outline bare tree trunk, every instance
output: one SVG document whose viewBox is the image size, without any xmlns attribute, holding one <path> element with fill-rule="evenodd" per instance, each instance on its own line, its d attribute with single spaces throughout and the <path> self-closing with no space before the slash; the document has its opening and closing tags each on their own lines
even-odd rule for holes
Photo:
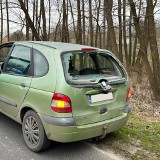
<svg viewBox="0 0 160 160">
<path fill-rule="evenodd" d="M 62 30 L 62 42 L 68 42 L 68 28 L 67 23 L 68 25 L 67 20 L 68 20 L 66 12 L 66 4 L 65 0 L 63 0 L 63 17 Z"/>
<path fill-rule="evenodd" d="M 69 9 L 68 11 L 69 7 L 69 4 L 68 0 L 67 0 L 67 4 L 66 13 L 67 14 L 66 17 L 66 34 L 67 38 L 66 36 L 68 44 L 70 41 L 69 27 L 67 26 L 69 26 L 68 23 L 68 19 Z"/>
<path fill-rule="evenodd" d="M 9 26 L 9 19 L 8 6 L 8 0 L 6 0 L 6 6 L 7 20 L 7 35 L 8 41 L 10 41 L 10 37 Z"/>
<path fill-rule="evenodd" d="M 76 30 L 74 17 L 72 5 L 71 0 L 69 0 L 70 10 L 71 8 L 71 14 L 73 22 L 73 27 L 76 41 L 77 43 L 77 31 Z"/>
<path fill-rule="evenodd" d="M 86 44 L 86 31 L 85 26 L 86 28 L 85 23 L 85 4 L 84 0 L 82 0 L 82 11 L 83 25 L 83 44 Z"/>
<path fill-rule="evenodd" d="M 112 11 L 113 5 L 113 0 L 105 0 L 104 3 L 105 11 L 105 15 L 107 20 L 108 26 L 108 36 L 110 36 L 106 38 L 110 41 L 110 43 L 111 49 L 110 49 L 118 58 L 119 56 L 118 48 L 116 40 L 116 36 L 113 23 Z"/>
<path fill-rule="evenodd" d="M 129 67 L 128 53 L 127 41 L 126 36 L 127 38 L 126 27 L 126 0 L 123 0 L 123 38 L 124 42 L 123 40 L 124 44 L 124 47 L 125 57 L 127 68 Z"/>
<path fill-rule="evenodd" d="M 38 29 L 37 27 L 38 36 L 40 37 L 41 27 L 41 16 L 42 18 L 41 6 L 40 9 L 38 17 L 38 27 L 37 25 Z M 41 39 L 42 39 L 42 38 L 41 37 Z"/>
<path fill-rule="evenodd" d="M 90 45 L 93 46 L 94 39 L 93 38 L 93 24 L 92 20 L 93 22 L 92 17 L 92 0 L 89 0 L 89 20 L 90 34 Z"/>
<path fill-rule="evenodd" d="M 60 28 L 61 18 L 61 12 L 59 12 L 59 19 L 57 24 L 56 25 L 54 37 L 54 41 L 57 41 L 57 33 L 59 26 Z"/>
<path fill-rule="evenodd" d="M 144 39 L 145 44 L 148 48 L 148 19 L 147 15 L 146 13 L 144 23 L 143 26 L 141 25 L 142 34 Z M 135 65 L 136 63 L 136 68 L 138 68 L 139 69 L 141 65 L 142 61 L 142 55 L 141 51 L 142 53 L 141 49 L 141 45 L 138 53 L 136 57 L 138 58 L 136 58 L 136 62 Z M 139 6 L 138 17 L 140 17 L 141 7 L 142 9 L 141 2 L 143 1 L 140 0 Z M 146 12 L 147 14 L 148 10 L 148 7 L 146 7 Z M 141 69 L 139 72 L 142 71 Z"/>
<path fill-rule="evenodd" d="M 49 22 L 48 27 L 48 40 L 50 40 L 50 31 L 51 21 L 50 23 L 51 19 L 51 1 L 49 0 L 49 20 L 48 24 Z"/>
<path fill-rule="evenodd" d="M 118 0 L 118 13 L 119 27 L 119 50 L 120 60 L 123 64 L 123 56 L 122 43 L 122 19 L 121 12 L 122 8 L 121 4 L 122 6 L 121 0 Z"/>
<path fill-rule="evenodd" d="M 21 9 L 22 9 L 25 14 L 28 24 L 31 29 L 34 36 L 36 40 L 41 40 L 35 27 L 34 28 L 34 24 L 30 17 L 28 12 L 25 6 L 25 2 L 24 4 L 23 0 L 18 0 L 20 4 Z"/>
<path fill-rule="evenodd" d="M 139 53 L 137 54 L 137 43 L 138 43 L 137 33 L 135 33 L 134 46 L 133 46 L 133 60 L 132 60 L 132 66 L 135 66 L 135 65 L 137 61 L 136 61 L 136 55 L 138 55 L 137 57 L 138 57 L 139 61 L 140 62 L 140 59 L 141 59 L 141 54 L 139 49 Z M 141 4 L 142 4 L 142 0 L 140 0 L 140 2 L 139 2 L 138 18 L 140 16 L 140 13 L 141 13 L 141 7 L 143 6 Z M 144 22 L 145 23 L 145 22 Z M 138 57 L 139 56 L 139 57 Z"/>
<path fill-rule="evenodd" d="M 97 5 L 97 12 L 96 23 L 96 27 L 95 38 L 96 36 L 95 41 L 95 45 L 97 48 L 98 44 L 98 38 L 99 36 L 97 35 L 101 34 L 97 32 L 99 32 L 99 27 L 100 29 L 99 24 L 99 17 L 101 4 L 101 0 L 99 0 L 98 4 Z M 96 1 L 95 2 L 96 4 Z M 100 41 L 100 40 L 99 39 L 99 41 Z"/>
<path fill-rule="evenodd" d="M 101 27 L 99 27 L 99 48 L 102 48 L 102 34 Z"/>
<path fill-rule="evenodd" d="M 36 0 L 35 5 L 35 11 L 36 23 L 35 21 L 36 30 L 38 30 L 38 0 Z"/>
<path fill-rule="evenodd" d="M 149 35 L 148 33 L 149 38 L 150 46 L 152 58 L 153 73 L 154 77 L 155 84 L 158 89 L 156 90 L 159 91 L 159 96 L 160 94 L 160 55 L 158 49 L 157 41 L 156 36 L 156 29 L 154 17 L 154 7 L 153 0 L 147 0 L 148 14 L 147 12 L 148 22 L 148 31 Z M 160 100 L 160 97 L 159 98 Z"/>
<path fill-rule="evenodd" d="M 146 70 L 149 80 L 151 88 L 152 88 L 153 94 L 156 100 L 160 102 L 160 88 L 159 84 L 155 78 L 154 72 L 152 72 L 152 69 L 148 60 L 147 47 L 146 45 L 144 36 L 143 36 L 141 28 L 140 29 L 139 17 L 137 16 L 135 4 L 133 1 L 134 0 L 129 0 L 129 2 L 131 10 L 133 17 L 135 27 L 137 34 L 138 39 L 140 44 L 141 53 L 143 58 L 143 60 Z M 150 14 L 153 10 L 151 9 L 148 9 L 152 11 L 149 11 L 149 18 L 153 19 L 152 20 L 148 20 L 154 22 L 152 15 L 154 14 Z M 153 3 L 151 2 L 153 1 L 147 1 L 147 6 L 148 8 L 150 4 L 152 8 Z M 151 29 L 150 26 L 149 28 Z M 158 60 L 159 62 L 159 57 Z M 157 75 L 159 76 L 158 73 Z M 150 25 L 152 25 L 151 23 Z M 154 34 L 153 32 L 152 34 Z M 153 31 L 154 33 L 154 30 Z"/>
<path fill-rule="evenodd" d="M 129 58 L 128 56 L 129 66 L 131 66 L 132 56 L 132 13 L 130 12 L 129 26 L 129 56 L 128 54 Z"/>
<path fill-rule="evenodd" d="M 78 13 L 77 22 L 77 42 L 78 44 L 82 44 L 82 31 L 81 18 L 81 9 L 80 5 L 81 7 L 80 0 L 77 0 L 77 9 Z"/>
<path fill-rule="evenodd" d="M 40 6 L 41 6 L 42 17 L 43 23 L 43 36 L 42 34 L 43 40 L 47 40 L 47 36 L 46 23 L 46 17 L 45 13 L 44 0 L 39 1 L 41 2 Z"/>
<path fill-rule="evenodd" d="M 26 40 L 29 40 L 29 26 L 28 21 L 26 16 L 25 15 L 26 21 Z M 25 0 L 25 2 L 27 13 L 28 11 L 28 0 Z"/>
<path fill-rule="evenodd" d="M 103 45 L 103 47 L 105 50 L 107 46 L 106 43 L 106 18 L 105 13 L 106 15 L 105 11 L 106 13 L 105 8 L 104 6 L 103 8 L 103 33 L 102 31 L 103 35 L 103 41 L 102 39 L 103 43 L 102 41 Z M 104 0 L 104 4 L 103 4 L 105 7 L 105 0 Z"/>
<path fill-rule="evenodd" d="M 2 45 L 3 35 L 3 5 L 2 0 L 0 0 L 1 10 L 1 43 Z"/>
<path fill-rule="evenodd" d="M 134 45 L 133 46 L 133 51 L 132 64 L 133 68 L 135 65 L 136 59 L 137 45 L 137 34 L 135 33 Z"/>
<path fill-rule="evenodd" d="M 33 22 L 35 25 L 35 0 L 33 0 Z M 34 40 L 34 35 L 32 33 L 32 40 Z"/>
</svg>

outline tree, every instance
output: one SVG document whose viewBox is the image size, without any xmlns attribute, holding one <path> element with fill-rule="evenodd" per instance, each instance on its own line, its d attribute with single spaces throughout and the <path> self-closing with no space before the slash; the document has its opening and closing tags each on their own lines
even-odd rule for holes
<svg viewBox="0 0 160 160">
<path fill-rule="evenodd" d="M 92 0 L 89 0 L 89 21 L 90 35 L 90 45 L 93 46 L 93 39 L 94 41 L 93 34 L 93 26 L 92 13 Z"/>
<path fill-rule="evenodd" d="M 9 18 L 8 5 L 8 0 L 6 0 L 6 7 L 7 21 L 7 35 L 8 41 L 10 41 L 10 37 L 9 26 Z"/>
<path fill-rule="evenodd" d="M 118 58 L 119 56 L 118 48 L 116 40 L 116 36 L 114 28 L 112 13 L 113 4 L 113 0 L 105 0 L 104 3 L 105 12 L 105 16 L 107 20 L 108 27 L 107 36 L 107 44 L 109 44 L 108 47 L 108 49 L 112 51 Z"/>
<path fill-rule="evenodd" d="M 0 0 L 1 10 L 1 42 L 2 44 L 3 36 L 3 5 L 2 0 Z"/>
<path fill-rule="evenodd" d="M 123 64 L 123 57 L 122 50 L 123 52 L 122 47 L 123 49 L 122 42 L 122 18 L 121 14 L 122 6 L 121 0 L 118 0 L 118 13 L 119 27 L 119 38 L 118 36 L 119 40 L 119 49 L 120 59 Z"/>
<path fill-rule="evenodd" d="M 67 13 L 66 8 L 66 4 L 65 0 L 63 0 L 63 16 L 62 29 L 62 37 L 61 35 L 62 39 L 62 42 L 68 42 L 69 40 L 68 34 L 68 30 L 67 27 L 68 29 L 67 21 L 68 17 L 67 19 L 67 15 L 66 11 Z"/>
<path fill-rule="evenodd" d="M 36 29 L 32 20 L 31 19 L 26 7 L 24 2 L 22 1 L 24 0 L 18 0 L 20 4 L 20 6 L 24 13 L 26 17 L 27 22 L 32 31 L 33 34 L 36 40 L 41 40 L 41 38 L 40 38 L 38 33 Z"/>
<path fill-rule="evenodd" d="M 43 23 L 43 30 L 42 39 L 46 41 L 47 41 L 47 36 L 46 23 L 46 17 L 45 13 L 44 0 L 41 0 L 40 3 L 41 10 Z M 33 22 L 33 24 L 34 24 L 34 23 Z"/>
<path fill-rule="evenodd" d="M 26 24 L 26 40 L 29 40 L 29 26 L 27 18 L 27 16 L 25 16 Z M 24 3 L 25 3 L 27 14 L 29 9 L 28 3 L 28 0 L 25 0 Z"/>
<path fill-rule="evenodd" d="M 147 12 L 146 12 L 148 19 L 148 29 L 150 45 L 152 58 L 152 68 L 151 66 L 148 59 L 147 48 L 144 35 L 142 34 L 142 30 L 141 30 L 139 18 L 137 15 L 135 4 L 133 1 L 134 0 L 129 0 L 129 2 L 131 10 L 133 16 L 134 24 L 138 39 L 140 44 L 140 48 L 142 56 L 142 59 L 145 66 L 149 81 L 151 87 L 153 92 L 153 94 L 156 100 L 160 102 L 160 81 L 158 80 L 160 76 L 160 68 L 159 70 L 160 58 L 158 52 L 157 44 L 155 36 L 156 35 L 155 28 L 154 15 L 153 10 L 154 12 L 154 7 L 153 0 L 147 0 Z"/>
<path fill-rule="evenodd" d="M 11 41 L 19 41 L 23 40 L 23 36 L 24 36 L 22 31 L 18 30 L 14 32 L 10 37 Z"/>
<path fill-rule="evenodd" d="M 85 2 L 86 1 L 82 0 L 82 17 L 83 21 L 82 19 L 83 23 L 83 44 L 86 44 L 86 26 L 84 25 L 86 25 L 85 21 L 86 23 L 85 16 Z"/>
<path fill-rule="evenodd" d="M 125 57 L 127 68 L 129 68 L 129 64 L 128 51 L 127 40 L 126 25 L 126 0 L 124 0 L 123 3 L 123 37 L 124 49 Z"/>
<path fill-rule="evenodd" d="M 81 5 L 80 0 L 77 0 L 77 9 L 78 13 L 77 20 L 77 38 L 76 42 L 80 44 L 82 44 L 82 31 L 81 18 L 81 6 L 80 8 Z"/>
</svg>

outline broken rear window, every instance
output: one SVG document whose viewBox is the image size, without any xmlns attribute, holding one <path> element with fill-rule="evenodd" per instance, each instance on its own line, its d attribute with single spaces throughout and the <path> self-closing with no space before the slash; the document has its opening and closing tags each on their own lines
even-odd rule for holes
<svg viewBox="0 0 160 160">
<path fill-rule="evenodd" d="M 91 52 L 86 52 L 82 51 L 78 52 L 79 51 L 76 51 L 72 52 L 67 52 L 62 54 L 62 61 L 64 69 L 66 79 L 71 83 L 74 81 L 79 80 L 85 80 L 85 81 L 89 80 L 103 79 L 101 78 L 108 80 L 116 80 L 124 78 L 125 76 L 124 72 L 121 67 L 115 59 L 111 56 L 105 53 Z"/>
</svg>

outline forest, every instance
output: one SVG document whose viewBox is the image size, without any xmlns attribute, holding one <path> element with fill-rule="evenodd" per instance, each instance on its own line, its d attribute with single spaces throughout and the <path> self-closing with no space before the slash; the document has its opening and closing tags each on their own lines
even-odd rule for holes
<svg viewBox="0 0 160 160">
<path fill-rule="evenodd" d="M 144 128 L 149 125 L 153 126 L 152 121 L 159 123 L 160 119 L 160 0 L 80 0 L 0 0 L 0 43 L 2 44 L 11 41 L 59 41 L 67 43 L 74 43 L 87 45 L 112 51 L 119 59 L 125 67 L 129 75 L 131 86 L 131 102 L 133 109 L 133 116 L 127 128 L 119 132 L 117 140 L 122 133 L 127 135 L 131 133 L 137 138 L 143 137 L 139 134 L 144 130 L 146 135 L 149 136 L 154 133 L 159 133 L 155 136 L 160 136 L 159 129 L 159 124 L 154 125 L 153 132 L 147 131 Z M 155 151 L 158 156 L 159 151 L 158 142 L 153 139 L 146 140 L 143 135 L 144 139 L 140 138 L 146 145 L 142 146 L 148 150 Z M 143 122 L 134 117 L 135 116 L 145 118 Z M 143 123 L 146 119 L 150 120 L 149 124 Z M 121 140 L 116 142 L 112 142 L 116 145 L 122 142 Z"/>
<path fill-rule="evenodd" d="M 17 1 L 9 0 L 1 0 L 1 14 L 0 18 L 1 22 L 1 43 L 5 40 L 7 41 L 24 40 L 60 41 L 70 43 L 84 44 L 96 47 L 107 49 L 113 52 L 127 68 L 129 74 L 132 75 L 137 76 L 137 84 L 142 80 L 142 75 L 145 74 L 145 78 L 147 77 L 152 93 L 152 99 L 160 103 L 160 57 L 158 45 L 160 37 L 159 34 L 160 26 L 159 22 L 160 6 L 159 1 L 155 0 L 144 0 L 146 1 L 138 0 L 137 1 L 131 0 L 77 0 L 15 0 Z"/>
</svg>

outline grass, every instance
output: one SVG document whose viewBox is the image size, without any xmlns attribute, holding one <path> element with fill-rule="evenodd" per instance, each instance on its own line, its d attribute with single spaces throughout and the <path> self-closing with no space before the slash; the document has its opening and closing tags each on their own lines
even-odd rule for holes
<svg viewBox="0 0 160 160">
<path fill-rule="evenodd" d="M 131 115 L 128 125 L 122 129 L 116 132 L 117 136 L 125 137 L 129 136 L 130 137 L 136 138 L 141 141 L 142 147 L 147 150 L 153 152 L 154 152 L 158 154 L 160 153 L 160 125 L 159 123 L 147 122 Z M 129 138 L 128 139 L 129 141 Z"/>
<path fill-rule="evenodd" d="M 155 160 L 160 156 L 160 123 L 152 122 L 148 122 L 137 117 L 133 115 L 133 112 L 129 120 L 128 124 L 123 128 L 115 132 L 111 133 L 106 136 L 106 138 L 101 141 L 101 145 L 111 148 L 116 151 L 122 153 L 127 157 L 131 158 L 133 160 L 147 159 L 150 160 L 152 159 Z"/>
</svg>

